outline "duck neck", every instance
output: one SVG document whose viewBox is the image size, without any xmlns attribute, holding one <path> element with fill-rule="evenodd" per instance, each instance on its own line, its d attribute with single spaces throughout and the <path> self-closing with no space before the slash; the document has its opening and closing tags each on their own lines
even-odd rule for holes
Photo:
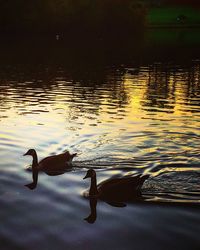
<svg viewBox="0 0 200 250">
<path fill-rule="evenodd" d="M 96 177 L 96 176 L 97 175 L 91 177 L 91 184 L 89 192 L 89 195 L 97 195 L 98 193 L 97 184 Z"/>
<path fill-rule="evenodd" d="M 33 155 L 32 168 L 36 168 L 38 164 L 38 159 L 36 151 Z"/>
</svg>

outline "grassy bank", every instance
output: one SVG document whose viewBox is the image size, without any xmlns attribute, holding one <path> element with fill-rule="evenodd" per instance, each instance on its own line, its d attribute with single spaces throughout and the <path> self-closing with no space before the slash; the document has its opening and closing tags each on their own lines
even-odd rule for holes
<svg viewBox="0 0 200 250">
<path fill-rule="evenodd" d="M 179 5 L 180 6 L 175 6 L 171 7 L 167 6 L 167 7 L 163 6 L 159 7 L 149 8 L 146 20 L 147 27 L 200 27 L 200 9 L 185 6 L 181 6 Z"/>
<path fill-rule="evenodd" d="M 10 0 L 0 0 L 0 34 L 5 34 L 9 36 L 17 35 L 21 37 L 22 35 L 31 36 L 43 35 L 47 37 L 48 35 L 56 37 L 57 34 L 64 39 L 64 37 L 73 41 L 79 40 L 87 42 L 92 38 L 97 38 L 96 40 L 102 40 L 116 42 L 122 40 L 127 40 L 131 38 L 137 39 L 145 31 L 145 27 L 150 28 L 164 28 L 200 27 L 200 8 L 189 7 L 185 5 L 179 5 L 171 7 L 168 5 L 164 5 L 153 7 L 142 1 L 134 0 L 58 0 L 35 0 L 34 2 L 29 0 L 20 0 L 16 1 Z M 163 32 L 162 37 L 166 36 Z"/>
</svg>

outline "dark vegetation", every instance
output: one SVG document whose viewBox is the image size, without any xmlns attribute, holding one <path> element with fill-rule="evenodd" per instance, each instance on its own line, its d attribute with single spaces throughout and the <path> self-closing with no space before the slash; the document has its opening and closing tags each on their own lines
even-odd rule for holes
<svg viewBox="0 0 200 250">
<path fill-rule="evenodd" d="M 141 5 L 135 0 L 19 0 L 15 1 L 11 0 L 0 0 L 0 33 L 17 34 L 59 34 L 77 37 L 84 34 L 84 36 L 92 36 L 102 38 L 105 36 L 118 36 L 128 34 L 129 36 L 134 33 L 141 31 L 145 21 L 145 7 Z"/>
<path fill-rule="evenodd" d="M 165 2 L 166 4 L 175 5 L 183 5 L 190 6 L 199 7 L 200 5 L 200 4 L 199 0 L 166 0 Z"/>
</svg>

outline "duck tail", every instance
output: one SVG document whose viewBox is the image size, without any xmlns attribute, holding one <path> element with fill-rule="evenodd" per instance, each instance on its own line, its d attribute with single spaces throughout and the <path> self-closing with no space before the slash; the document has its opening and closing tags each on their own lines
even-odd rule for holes
<svg viewBox="0 0 200 250">
<path fill-rule="evenodd" d="M 140 180 L 140 184 L 143 185 L 143 183 L 151 176 L 149 175 L 145 175 L 141 177 Z"/>
<path fill-rule="evenodd" d="M 77 156 L 77 153 L 75 153 L 71 155 L 72 159 Z"/>
<path fill-rule="evenodd" d="M 137 189 L 138 194 L 141 195 L 141 190 L 142 186 L 147 179 L 148 179 L 150 175 L 145 175 L 141 177 L 140 177 Z"/>
</svg>

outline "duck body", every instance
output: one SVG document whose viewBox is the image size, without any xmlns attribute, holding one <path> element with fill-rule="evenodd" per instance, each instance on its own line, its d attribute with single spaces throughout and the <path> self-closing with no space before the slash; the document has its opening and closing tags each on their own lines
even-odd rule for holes
<svg viewBox="0 0 200 250">
<path fill-rule="evenodd" d="M 49 156 L 41 160 L 38 164 L 38 169 L 39 171 L 43 171 L 50 172 L 56 170 L 61 170 L 65 168 L 71 168 L 72 166 L 72 160 L 74 156 L 69 153 L 70 152 L 66 152 L 61 154 Z"/>
<path fill-rule="evenodd" d="M 97 187 L 99 193 L 101 198 L 105 199 L 109 198 L 110 199 L 111 198 L 115 200 L 119 199 L 124 200 L 122 199 L 127 200 L 133 197 L 137 197 L 141 196 L 141 187 L 144 182 L 146 179 L 142 178 L 141 175 L 136 175 L 138 176 L 120 178 L 114 179 L 105 180 L 105 181 L 100 183 Z"/>
<path fill-rule="evenodd" d="M 91 178 L 91 185 L 89 191 L 85 192 L 85 196 L 93 197 L 97 197 L 103 200 L 108 201 L 127 201 L 141 197 L 141 188 L 144 182 L 149 176 L 147 175 L 142 176 L 142 175 L 133 176 L 120 178 L 110 179 L 106 180 L 102 182 L 97 185 L 96 182 L 96 172 L 92 169 L 90 169 L 84 178 Z"/>
</svg>

